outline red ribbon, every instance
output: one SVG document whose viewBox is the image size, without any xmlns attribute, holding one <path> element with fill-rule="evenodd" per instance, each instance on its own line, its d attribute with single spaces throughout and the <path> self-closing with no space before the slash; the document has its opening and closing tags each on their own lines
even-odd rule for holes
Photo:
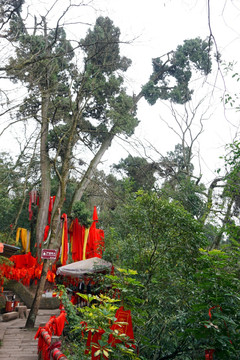
<svg viewBox="0 0 240 360">
<path fill-rule="evenodd" d="M 49 354 L 49 358 L 50 357 L 50 353 L 55 349 L 59 349 L 61 346 L 61 341 L 56 341 L 58 342 L 55 342 L 49 346 L 47 350 Z"/>
</svg>

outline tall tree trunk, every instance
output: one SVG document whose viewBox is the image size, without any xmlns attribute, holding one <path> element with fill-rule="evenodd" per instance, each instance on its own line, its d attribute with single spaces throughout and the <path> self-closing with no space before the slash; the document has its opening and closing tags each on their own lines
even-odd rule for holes
<svg viewBox="0 0 240 360">
<path fill-rule="evenodd" d="M 25 327 L 28 328 L 33 328 L 35 323 L 39 307 L 42 294 L 44 289 L 45 283 L 45 281 L 41 281 L 41 278 L 40 281 L 38 283 L 37 289 L 35 295 L 27 321 Z M 43 267 L 41 277 L 46 279 L 46 277 L 49 265 L 49 260 L 44 259 Z"/>
<path fill-rule="evenodd" d="M 42 119 L 41 128 L 40 151 L 40 160 L 41 178 L 40 201 L 40 206 L 37 219 L 36 231 L 37 253 L 38 258 L 40 258 L 40 248 L 39 246 L 43 239 L 45 226 L 47 225 L 47 221 L 49 202 L 51 188 L 50 177 L 50 164 L 47 147 L 47 141 L 49 125 L 47 116 L 50 98 L 49 90 L 42 93 L 42 107 L 41 111 Z"/>
<path fill-rule="evenodd" d="M 208 216 L 210 213 L 212 209 L 213 199 L 213 192 L 216 187 L 218 187 L 217 183 L 225 179 L 222 176 L 221 178 L 217 178 L 213 180 L 209 187 L 207 197 L 206 209 L 203 214 L 202 217 L 198 220 L 204 225 L 206 221 Z"/>
<path fill-rule="evenodd" d="M 61 174 L 59 174 L 59 182 L 58 197 L 56 197 L 50 227 L 51 234 L 48 249 L 55 249 L 61 245 L 58 243 L 60 227 L 61 210 L 65 199 L 67 181 L 69 173 L 70 162 L 70 158 L 72 149 L 74 142 L 74 135 L 76 130 L 76 126 L 78 119 L 79 115 L 78 113 L 73 121 L 71 130 L 69 134 L 68 143 L 65 154 L 65 157 L 63 161 L 62 170 Z M 33 328 L 35 323 L 40 303 L 41 298 L 45 285 L 47 272 L 49 267 L 49 261 L 44 259 L 43 267 L 40 279 L 38 285 L 33 303 L 25 326 L 27 328 Z M 48 203 L 47 208 L 48 210 Z"/>
<path fill-rule="evenodd" d="M 232 206 L 234 202 L 234 200 L 235 199 L 231 198 L 228 203 L 227 208 L 227 209 L 226 213 L 222 222 L 222 225 L 220 229 L 215 237 L 213 242 L 210 248 L 210 250 L 217 249 L 219 248 L 222 238 L 223 234 L 225 230 L 225 227 L 229 221 L 231 217 L 231 212 Z"/>
<path fill-rule="evenodd" d="M 42 271 L 40 279 L 38 283 L 37 289 L 35 295 L 30 311 L 25 327 L 28 328 L 32 328 L 34 327 L 38 311 L 40 304 L 42 293 L 43 293 L 46 281 L 47 271 L 48 273 L 49 265 L 50 261 L 45 259 L 44 259 Z M 60 230 L 60 215 L 56 210 L 51 223 L 51 233 L 50 240 L 49 249 L 53 249 L 57 247 L 56 240 L 58 238 L 58 234 Z M 62 206 L 61 202 L 58 206 Z"/>
<path fill-rule="evenodd" d="M 109 135 L 101 145 L 99 149 L 91 161 L 86 172 L 85 173 L 83 177 L 79 183 L 77 188 L 72 199 L 72 201 L 68 210 L 68 213 L 70 213 L 72 208 L 73 203 L 76 201 L 80 201 L 83 195 L 83 194 L 90 182 L 93 174 L 101 160 L 103 156 L 107 150 L 111 145 L 113 139 L 115 135 L 113 131 L 111 131 Z"/>
</svg>

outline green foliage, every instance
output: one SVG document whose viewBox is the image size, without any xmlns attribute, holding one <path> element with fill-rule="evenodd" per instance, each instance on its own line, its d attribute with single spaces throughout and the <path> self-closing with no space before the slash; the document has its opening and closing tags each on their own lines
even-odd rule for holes
<svg viewBox="0 0 240 360">
<path fill-rule="evenodd" d="M 217 226 L 210 223 L 206 223 L 204 226 L 203 230 L 204 234 L 204 236 L 208 239 L 208 243 L 209 245 L 213 244 L 215 238 L 218 231 L 218 227 Z"/>
<path fill-rule="evenodd" d="M 68 324 L 65 328 L 66 337 L 64 343 L 64 353 L 69 360 L 82 359 L 91 359 L 91 353 L 86 353 L 87 348 L 86 344 L 89 332 L 93 335 L 100 329 L 105 330 L 97 344 L 91 341 L 90 349 L 92 345 L 96 345 L 96 350 L 99 355 L 103 354 L 111 359 L 139 359 L 131 346 L 132 344 L 126 334 L 119 334 L 117 330 L 111 329 L 111 325 L 116 321 L 115 314 L 120 304 L 120 300 L 111 296 L 115 293 L 117 289 L 121 295 L 121 304 L 123 302 L 125 308 L 132 308 L 132 312 L 136 311 L 136 304 L 140 302 L 134 295 L 134 289 L 142 285 L 134 279 L 137 271 L 122 269 L 116 269 L 117 275 L 98 276 L 98 279 L 95 279 L 100 286 L 101 290 L 99 295 L 77 294 L 90 304 L 82 308 L 77 308 L 70 303 L 66 294 L 64 287 L 60 286 L 59 290 L 63 292 L 62 301 L 67 313 Z M 121 343 L 117 343 L 113 348 L 109 342 L 109 336 L 113 336 L 117 340 L 121 340 Z"/>
<path fill-rule="evenodd" d="M 0 264 L 5 264 L 11 266 L 12 266 L 15 264 L 7 258 L 3 256 L 0 256 Z M 6 281 L 8 280 L 4 278 L 4 283 L 8 282 Z"/>
<path fill-rule="evenodd" d="M 121 58 L 119 54 L 119 45 L 120 29 L 114 26 L 112 21 L 107 17 L 102 17 L 102 16 L 97 19 L 93 30 L 89 29 L 87 35 L 84 40 L 81 40 L 81 44 L 87 55 L 87 61 L 88 61 L 103 72 L 110 75 L 113 72 L 119 69 L 123 71 L 127 70 L 131 63 L 131 61 L 125 57 Z"/>
<path fill-rule="evenodd" d="M 91 217 L 91 213 L 86 207 L 84 203 L 80 201 L 77 201 L 73 204 L 72 213 L 73 218 L 77 218 L 80 224 L 86 227 L 87 229 L 91 224 L 92 222 Z"/>
<path fill-rule="evenodd" d="M 191 149 L 187 146 L 183 146 L 182 144 L 178 144 L 176 145 L 175 146 L 174 151 L 168 151 L 166 156 L 161 158 L 160 163 L 160 165 L 165 172 L 166 176 L 170 176 L 174 177 L 174 175 L 177 176 L 187 176 L 192 175 L 194 168 L 194 167 L 191 161 L 192 161 L 192 154 Z"/>
<path fill-rule="evenodd" d="M 49 32 L 47 40 L 43 35 L 29 35 L 24 31 L 18 35 L 18 37 L 19 45 L 16 50 L 16 58 L 11 57 L 8 68 L 8 75 L 17 77 L 15 79 L 20 79 L 23 83 L 27 84 L 32 91 L 36 86 L 41 90 L 45 89 L 50 86 L 53 91 L 57 89 L 59 81 L 62 85 L 62 80 L 65 76 L 61 73 L 65 70 L 69 68 L 69 62 L 73 56 L 72 48 L 69 41 L 66 40 L 66 35 L 64 29 L 60 28 Z M 37 83 L 36 80 L 36 74 L 37 76 Z"/>
<path fill-rule="evenodd" d="M 221 250 L 206 251 L 202 249 L 209 242 L 208 237 L 204 238 L 201 227 L 198 222 L 177 203 L 168 201 L 154 194 L 139 192 L 127 205 L 120 209 L 116 209 L 114 228 L 109 229 L 106 233 L 106 249 L 105 256 L 108 256 L 121 266 L 129 266 L 137 270 L 136 280 L 144 286 L 136 289 L 135 296 L 141 299 L 138 308 L 143 325 L 137 320 L 135 333 L 140 343 L 140 356 L 144 359 L 163 359 L 167 357 L 184 360 L 193 358 L 199 360 L 203 358 L 205 349 L 215 348 L 216 359 L 239 359 L 239 353 L 239 285 L 239 246 L 232 235 L 230 245 L 226 246 Z M 208 228 L 209 236 L 217 230 Z M 212 306 L 212 320 L 209 319 L 209 310 Z"/>
<path fill-rule="evenodd" d="M 16 245 L 16 241 L 15 238 L 9 236 L 9 233 L 5 232 L 7 233 L 0 232 L 0 241 L 1 243 L 5 243 L 11 245 Z"/>
<path fill-rule="evenodd" d="M 163 197 L 173 199 L 179 202 L 190 213 L 196 218 L 199 219 L 205 211 L 204 199 L 202 195 L 205 191 L 205 186 L 194 179 L 193 174 L 194 167 L 191 161 L 192 157 L 191 149 L 180 144 L 176 144 L 174 151 L 169 151 L 166 156 L 159 161 L 158 172 L 163 181 L 160 191 Z"/>
<path fill-rule="evenodd" d="M 238 216 L 240 212 L 240 198 L 239 194 L 240 180 L 239 173 L 240 175 L 240 142 L 238 141 L 234 141 L 233 143 L 228 145 L 227 147 L 228 153 L 225 157 L 225 164 L 227 175 L 225 176 L 226 182 L 226 184 L 224 188 L 223 195 L 224 197 L 233 198 L 234 202 L 233 215 Z"/>
<path fill-rule="evenodd" d="M 6 240 L 11 229 L 9 225 L 13 224 L 23 197 L 24 181 L 28 179 L 26 179 L 26 175 L 27 171 L 25 162 L 27 158 L 20 159 L 15 163 L 9 155 L 5 153 L 0 153 L 0 185 L 1 183 L 0 192 L 0 232 L 6 233 Z M 22 213 L 20 219 L 23 228 L 28 223 L 27 216 L 28 218 L 27 208 Z M 34 179 L 35 166 L 33 166 L 31 170 L 32 179 Z"/>
<path fill-rule="evenodd" d="M 51 130 L 49 131 L 48 138 L 48 148 L 51 149 L 57 149 L 57 153 L 63 160 L 66 151 L 68 135 L 70 128 L 69 124 L 61 124 L 57 126 L 56 126 Z"/>
<path fill-rule="evenodd" d="M 146 159 L 139 157 L 134 157 L 130 155 L 127 158 L 121 159 L 119 163 L 113 165 L 113 169 L 125 173 L 133 184 L 132 191 L 136 192 L 136 191 L 140 189 L 149 190 L 153 189 L 156 179 L 154 176 L 154 172 L 156 171 L 154 163 L 149 163 Z"/>
<path fill-rule="evenodd" d="M 124 238 L 122 251 L 136 251 L 140 257 L 135 263 L 134 259 L 125 259 L 130 262 L 130 267 L 142 272 L 146 270 L 146 277 L 149 278 L 147 273 L 151 273 L 149 266 L 155 262 L 159 263 L 162 254 L 164 257 L 167 250 L 169 257 L 167 261 L 169 266 L 174 266 L 178 263 L 179 257 L 184 258 L 186 271 L 189 271 L 188 265 L 189 261 L 189 253 L 185 255 L 186 251 L 182 252 L 182 250 L 188 248 L 189 251 L 192 251 L 192 257 L 198 253 L 198 248 L 202 243 L 201 228 L 183 208 L 175 203 L 159 198 L 157 194 L 149 194 L 142 192 L 138 192 L 137 195 L 129 205 L 124 206 L 121 215 L 121 224 L 122 229 L 120 234 Z M 148 267 L 145 269 L 144 264 Z M 172 263 L 169 264 L 170 259 Z"/>
<path fill-rule="evenodd" d="M 203 349 L 215 348 L 215 355 L 217 359 L 238 359 L 240 355 L 238 344 L 240 340 L 239 327 L 239 318 L 240 300 L 238 296 L 240 286 L 239 277 L 239 266 L 238 262 L 239 256 L 239 247 L 225 246 L 224 251 L 216 250 L 209 251 L 201 250 L 202 254 L 198 259 L 198 269 L 194 276 L 195 285 L 191 308 L 192 314 L 188 321 L 189 325 L 185 332 L 185 335 L 190 334 L 194 337 L 199 347 Z"/>
<path fill-rule="evenodd" d="M 135 113 L 136 111 L 134 102 L 131 96 L 127 95 L 125 88 L 123 88 L 123 77 L 120 75 L 122 71 L 126 71 L 132 62 L 128 59 L 120 56 L 119 41 L 120 31 L 108 17 L 99 17 L 93 29 L 89 29 L 85 39 L 81 39 L 81 45 L 86 55 L 85 60 L 85 72 L 76 79 L 74 86 L 76 89 L 80 87 L 83 95 L 88 98 L 91 93 L 91 98 L 85 105 L 83 115 L 86 122 L 80 125 L 89 130 L 89 134 L 90 142 L 98 144 L 106 139 L 108 135 L 111 126 L 113 134 L 121 133 L 127 136 L 132 135 L 138 123 Z M 96 119 L 97 123 L 92 124 L 91 119 Z"/>
<path fill-rule="evenodd" d="M 168 59 L 164 62 L 159 58 L 153 59 L 153 72 L 148 83 L 142 87 L 142 92 L 146 100 L 153 106 L 159 98 L 163 100 L 169 99 L 176 103 L 183 104 L 190 100 L 193 91 L 189 89 L 189 83 L 192 76 L 192 69 L 199 71 L 203 74 L 207 75 L 211 70 L 211 66 L 210 51 L 211 45 L 209 41 L 204 41 L 199 38 L 189 40 L 185 40 L 183 45 L 179 45 L 176 50 L 168 54 Z"/>
<path fill-rule="evenodd" d="M 223 101 L 225 105 L 230 105 L 231 109 L 232 108 L 234 107 L 238 112 L 240 108 L 239 103 L 239 94 L 237 93 L 226 92 L 222 100 Z M 234 68 L 236 64 L 236 62 L 230 62 L 226 64 L 227 63 L 223 62 L 223 69 L 226 75 L 231 74 L 231 78 L 235 80 L 237 82 L 239 82 L 240 78 L 240 76 L 239 74 Z"/>
<path fill-rule="evenodd" d="M 192 180 L 188 177 L 182 177 L 180 175 L 178 180 L 175 184 L 175 187 L 171 182 L 166 182 L 163 186 L 160 191 L 163 197 L 171 198 L 180 203 L 184 208 L 186 210 L 190 213 L 196 218 L 199 219 L 203 214 L 205 210 L 205 204 L 203 200 L 202 195 L 205 189 L 205 185 L 198 185 Z"/>
<path fill-rule="evenodd" d="M 197 258 L 199 254 L 199 247 L 205 244 L 201 227 L 179 204 L 160 198 L 157 194 L 151 193 L 138 192 L 128 204 L 118 209 L 115 218 L 114 229 L 106 233 L 106 250 L 105 255 L 121 266 L 136 269 L 138 273 L 136 279 L 144 286 L 135 290 L 135 296 L 144 302 L 138 306 L 139 315 L 138 320 L 144 322 L 136 327 L 136 335 L 140 340 L 140 354 L 145 359 L 151 359 L 155 356 L 159 358 L 172 354 L 176 351 L 177 353 L 187 352 L 188 340 L 183 339 L 181 335 L 187 322 L 190 301 L 193 297 L 192 288 L 189 284 L 193 284 L 193 277 L 197 267 Z"/>
<path fill-rule="evenodd" d="M 95 152 L 102 143 L 116 134 L 132 135 L 138 123 L 136 116 L 136 108 L 133 98 L 127 94 L 123 86 L 124 80 L 120 74 L 130 66 L 130 60 L 120 56 L 120 30 L 114 26 L 110 19 L 100 17 L 93 28 L 89 30 L 85 38 L 80 41 L 83 61 L 80 67 L 81 71 L 71 62 L 75 54 L 63 28 L 58 25 L 55 29 L 49 30 L 46 18 L 42 17 L 41 24 L 35 23 L 36 27 L 32 31 L 25 28 L 21 16 L 21 6 L 11 19 L 7 39 L 15 45 L 15 54 L 9 60 L 6 73 L 12 81 L 21 83 L 27 87 L 28 95 L 24 100 L 17 114 L 18 121 L 29 119 L 37 122 L 40 130 L 44 123 L 45 131 L 39 130 L 39 143 L 36 139 L 37 149 L 40 142 L 42 151 L 46 152 L 45 161 L 51 169 L 43 177 L 50 176 L 52 181 L 52 189 L 56 195 L 63 178 L 63 171 L 67 182 L 71 182 L 70 171 L 80 163 L 85 165 L 82 160 L 73 158 L 73 149 L 79 145 Z M 90 222 L 86 214 L 81 214 L 81 221 L 88 226 Z M 40 174 L 42 167 L 36 173 L 36 181 L 41 185 Z M 69 161 L 63 166 L 66 156 L 71 157 L 73 161 Z M 7 197 L 3 202 L 5 209 L 9 206 Z M 76 128 L 72 136 L 70 136 L 73 123 Z M 76 180 L 71 189 L 73 195 L 72 189 L 76 187 Z M 31 188 L 31 183 L 26 188 Z M 68 203 L 72 204 L 71 198 Z"/>
<path fill-rule="evenodd" d="M 125 90 L 121 90 L 120 94 L 115 99 L 113 96 L 110 102 L 111 110 L 107 111 L 107 115 L 111 120 L 111 122 L 114 126 L 114 131 L 117 133 L 123 133 L 127 137 L 133 135 L 135 127 L 138 125 L 139 121 L 133 116 L 135 108 L 133 98 L 126 94 Z"/>
<path fill-rule="evenodd" d="M 79 316 L 76 315 L 76 310 L 74 306 L 69 300 L 66 290 L 65 286 L 63 285 L 58 285 L 58 290 L 59 294 L 58 294 L 61 299 L 63 306 L 64 304 L 64 309 L 66 310 L 67 318 L 68 323 L 65 328 L 65 332 L 69 334 L 70 338 L 73 338 L 71 334 L 72 330 L 76 328 L 75 327 L 79 325 L 79 320 L 80 322 Z"/>
<path fill-rule="evenodd" d="M 137 279 L 137 270 L 127 269 L 117 267 L 114 269 L 115 275 L 105 275 L 103 280 L 104 286 L 108 287 L 108 295 L 114 298 L 118 295 L 120 296 L 121 302 L 126 307 L 132 310 L 134 316 L 136 315 L 135 321 L 138 322 L 138 318 L 141 313 L 141 309 L 136 312 L 138 306 L 143 303 L 142 299 L 138 298 L 136 295 L 136 290 L 142 288 L 143 286 Z"/>
<path fill-rule="evenodd" d="M 10 35 L 11 39 L 15 37 L 19 32 L 23 30 L 23 24 L 19 15 L 21 13 L 22 7 L 25 2 L 25 0 L 1 0 L 0 5 L 0 19 L 1 29 L 3 29 L 4 25 L 8 24 L 9 21 L 11 25 L 11 31 Z"/>
</svg>

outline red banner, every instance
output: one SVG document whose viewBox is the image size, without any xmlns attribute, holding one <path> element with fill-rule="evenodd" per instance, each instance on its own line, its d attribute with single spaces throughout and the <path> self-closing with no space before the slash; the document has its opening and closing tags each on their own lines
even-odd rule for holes
<svg viewBox="0 0 240 360">
<path fill-rule="evenodd" d="M 129 337 L 130 341 L 134 342 L 134 337 L 132 324 L 131 311 L 129 310 L 124 310 L 123 306 L 116 311 L 116 316 L 115 314 L 116 319 L 115 323 L 112 325 L 111 329 L 113 330 L 117 330 L 118 332 L 118 336 L 122 334 L 124 334 Z M 114 347 L 116 343 L 120 343 L 123 342 L 119 339 L 115 339 L 112 334 L 111 336 L 110 334 L 109 342 Z M 133 343 L 132 346 L 133 348 L 137 348 L 136 347 Z"/>
</svg>

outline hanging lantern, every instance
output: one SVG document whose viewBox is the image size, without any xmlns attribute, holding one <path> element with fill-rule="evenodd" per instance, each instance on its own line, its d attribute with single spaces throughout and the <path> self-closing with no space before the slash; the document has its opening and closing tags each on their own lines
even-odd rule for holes
<svg viewBox="0 0 240 360">
<path fill-rule="evenodd" d="M 4 244 L 2 243 L 0 243 L 0 253 L 3 253 L 4 251 Z"/>
</svg>

